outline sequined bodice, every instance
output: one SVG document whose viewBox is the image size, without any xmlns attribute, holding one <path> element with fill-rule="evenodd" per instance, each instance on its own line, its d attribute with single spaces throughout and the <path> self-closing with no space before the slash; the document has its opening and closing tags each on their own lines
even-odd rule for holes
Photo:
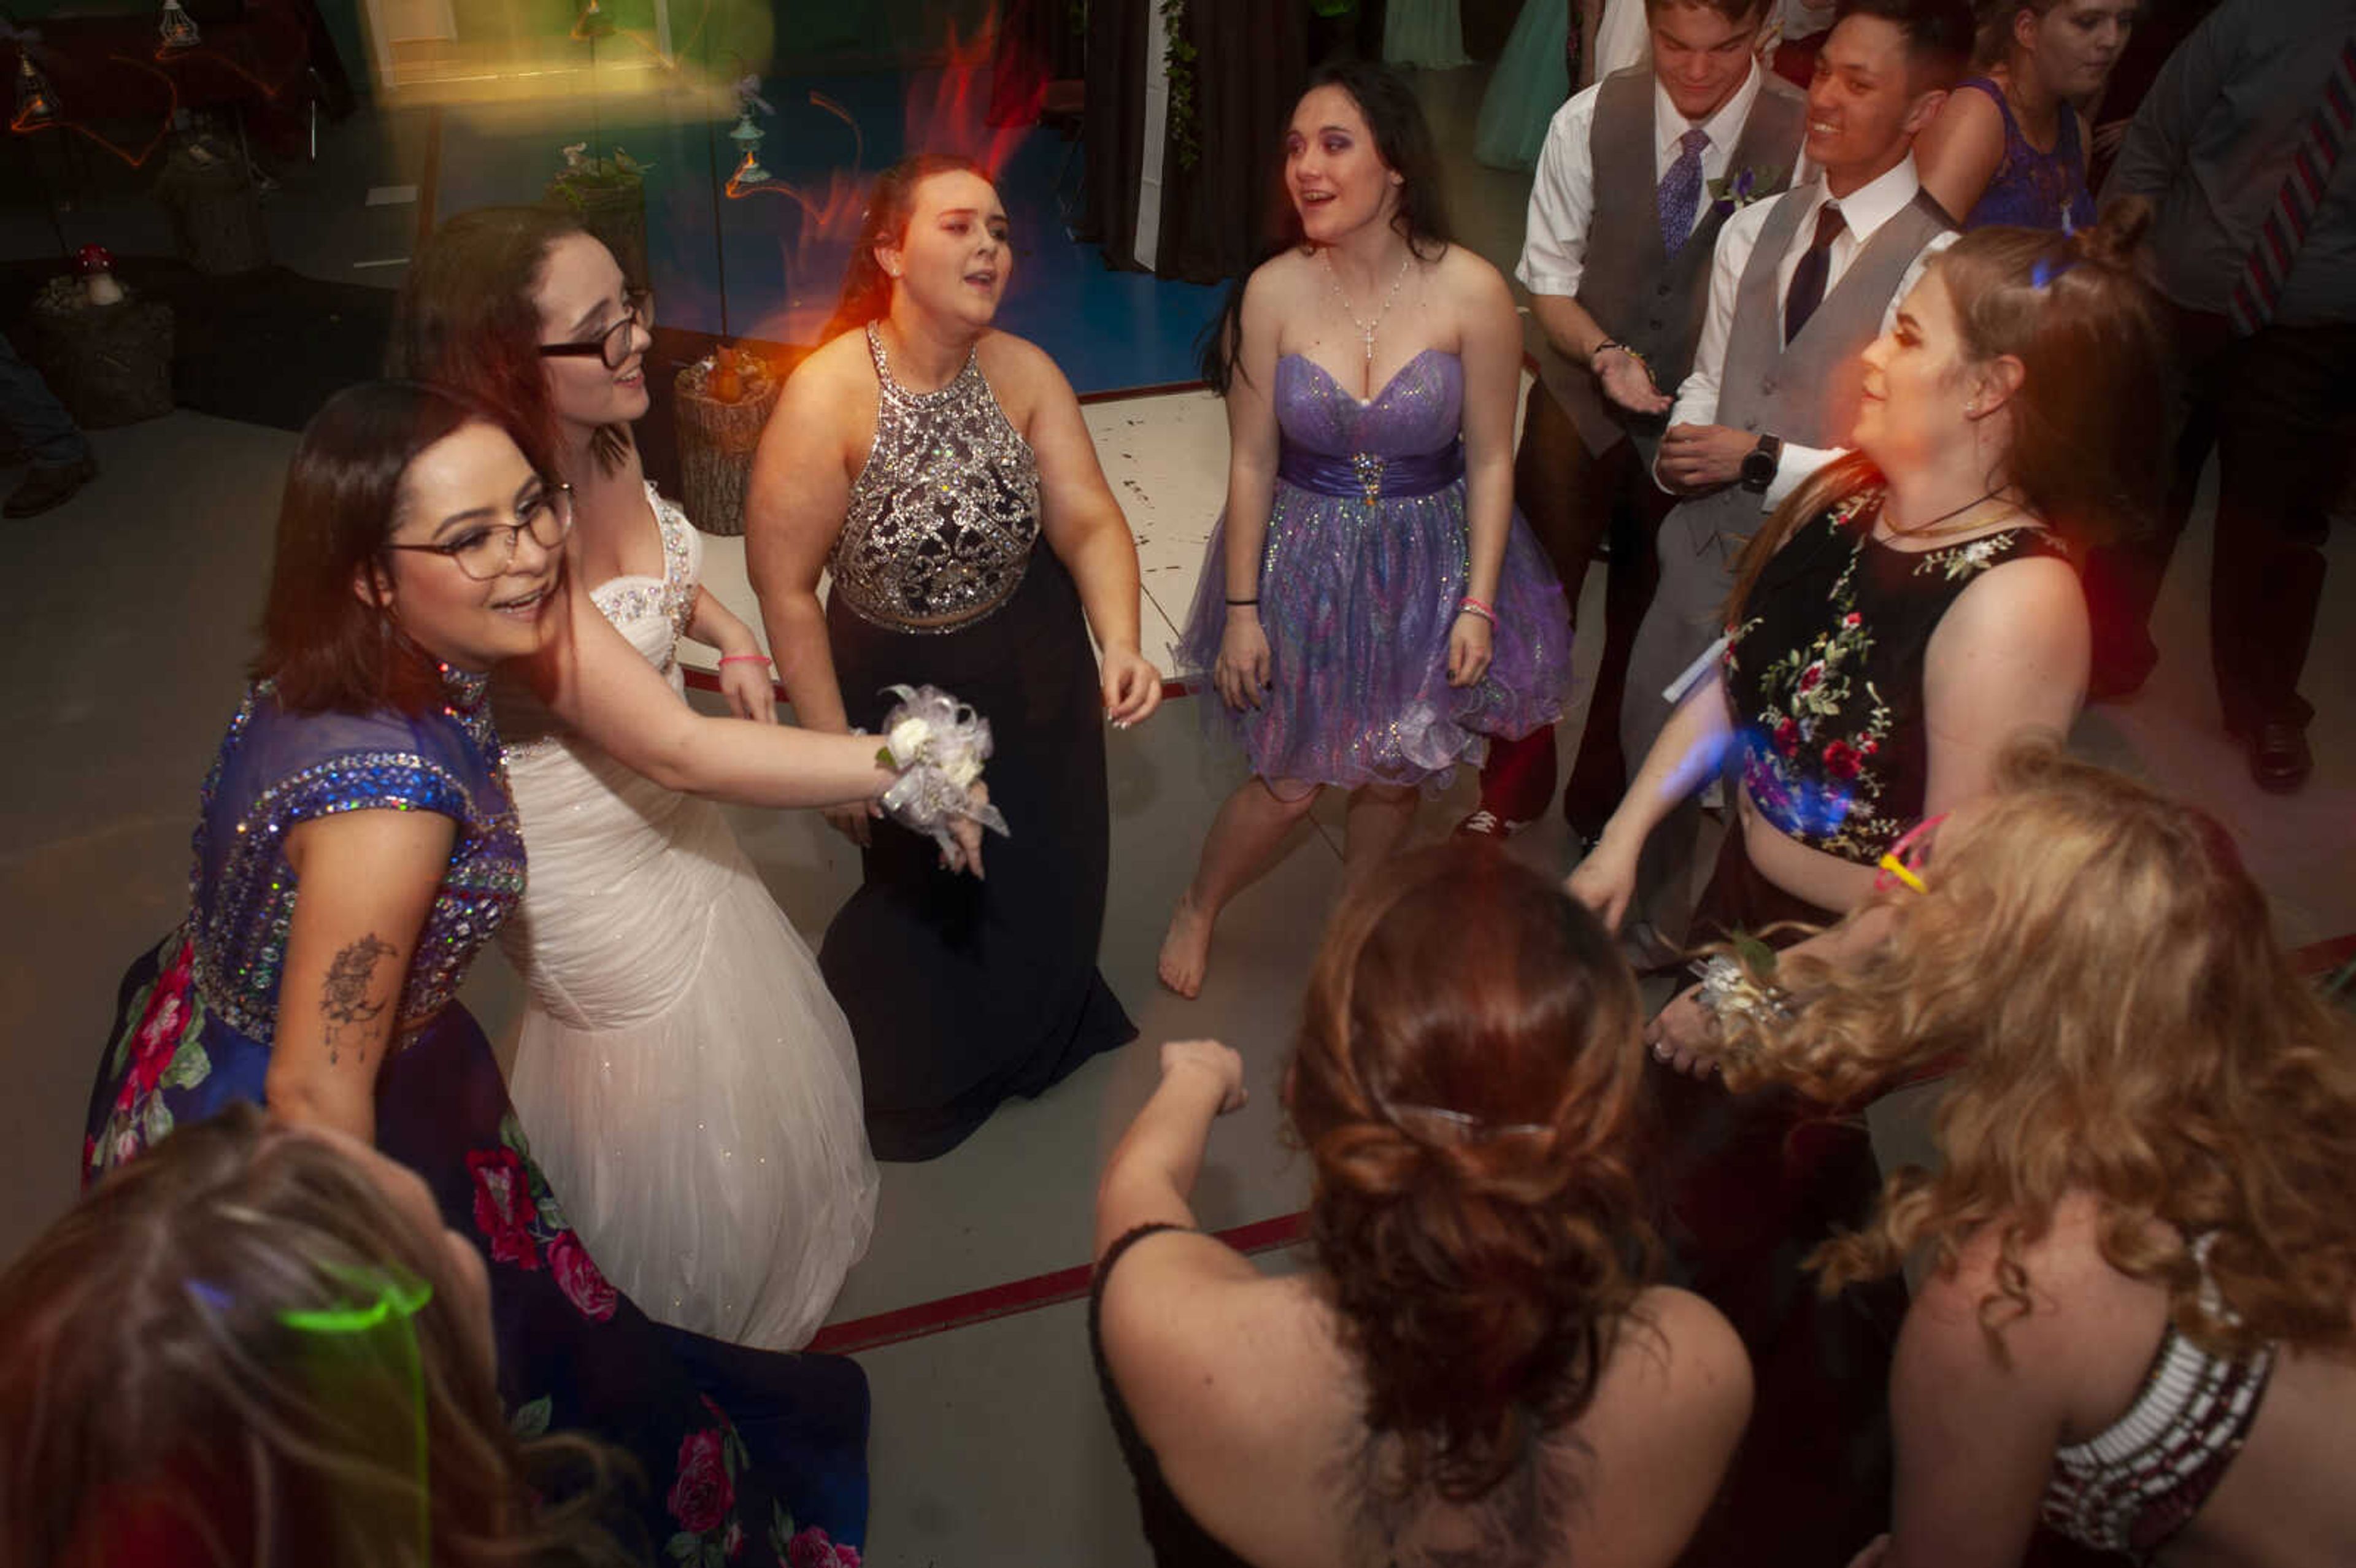
<svg viewBox="0 0 2356 1568">
<path fill-rule="evenodd" d="M 447 706 L 415 719 L 388 710 L 361 715 L 287 712 L 266 680 L 250 688 L 206 781 L 194 843 L 191 907 L 195 982 L 208 1008 L 238 1031 L 264 1041 L 274 1034 L 277 995 L 298 887 L 284 853 L 285 833 L 306 821 L 359 809 L 423 810 L 448 816 L 458 825 L 451 857 L 417 944 L 401 1000 L 396 1038 L 426 1024 L 455 994 L 477 953 L 514 907 L 525 884 L 525 854 L 479 677 L 454 682 Z"/>
<path fill-rule="evenodd" d="M 1005 603 L 1019 585 L 1040 528 L 1040 493 L 1035 454 L 1004 415 L 973 357 L 948 386 L 930 393 L 912 393 L 894 381 L 879 335 L 872 324 L 866 332 L 880 387 L 876 432 L 870 455 L 851 490 L 846 518 L 830 559 L 833 592 L 865 621 L 900 631 L 943 632 L 980 618 Z"/>
<path fill-rule="evenodd" d="M 1453 443 L 1461 433 L 1463 388 L 1462 361 L 1456 355 L 1427 348 L 1402 366 L 1371 400 L 1363 402 L 1343 388 L 1323 366 L 1299 354 L 1281 357 L 1275 370 L 1274 404 L 1283 442 L 1325 455 L 1342 457 L 1364 454 L 1386 458 L 1437 453 Z"/>
</svg>

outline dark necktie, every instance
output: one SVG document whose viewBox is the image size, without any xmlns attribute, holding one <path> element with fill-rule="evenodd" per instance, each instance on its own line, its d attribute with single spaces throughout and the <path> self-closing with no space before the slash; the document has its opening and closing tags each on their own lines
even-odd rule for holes
<svg viewBox="0 0 2356 1568">
<path fill-rule="evenodd" d="M 1794 270 L 1785 304 L 1784 341 L 1787 345 L 1795 340 L 1823 300 L 1828 279 L 1831 243 L 1846 228 L 1846 222 L 1837 202 L 1828 200 L 1820 209 L 1813 241 Z"/>
<path fill-rule="evenodd" d="M 1656 188 L 1656 210 L 1665 255 L 1674 258 L 1691 237 L 1703 187 L 1703 154 L 1709 143 L 1708 133 L 1697 127 L 1686 131 L 1680 139 L 1681 152 Z"/>
</svg>

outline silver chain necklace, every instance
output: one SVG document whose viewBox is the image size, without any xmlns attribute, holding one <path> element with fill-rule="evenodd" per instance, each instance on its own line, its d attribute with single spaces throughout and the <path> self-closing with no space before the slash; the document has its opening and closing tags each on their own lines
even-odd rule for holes
<svg viewBox="0 0 2356 1568">
<path fill-rule="evenodd" d="M 1397 298 L 1414 260 L 1411 248 L 1372 323 L 1360 321 L 1331 261 L 1331 250 L 1320 249 L 1318 254 L 1324 266 L 1333 292 L 1361 338 L 1367 371 L 1370 379 L 1374 362 L 1376 340 L 1379 327 Z"/>
</svg>

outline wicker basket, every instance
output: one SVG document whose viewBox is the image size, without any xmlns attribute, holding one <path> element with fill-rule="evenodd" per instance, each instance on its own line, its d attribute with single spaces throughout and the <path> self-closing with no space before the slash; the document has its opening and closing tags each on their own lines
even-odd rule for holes
<svg viewBox="0 0 2356 1568">
<path fill-rule="evenodd" d="M 90 304 L 77 281 L 63 278 L 50 284 L 36 300 L 31 315 L 33 362 L 80 428 L 110 428 L 162 416 L 174 409 L 172 384 L 175 318 L 167 304 L 134 296 L 106 306 Z"/>
<path fill-rule="evenodd" d="M 257 270 L 270 264 L 268 239 L 258 187 L 241 163 L 198 144 L 176 147 L 156 181 L 155 194 L 169 214 L 177 251 L 197 271 L 210 275 L 230 275 Z"/>
<path fill-rule="evenodd" d="M 675 383 L 678 448 L 684 510 L 697 527 L 708 534 L 734 537 L 744 533 L 745 504 L 755 451 L 782 388 L 778 379 L 762 375 L 750 380 L 742 398 L 732 402 L 712 399 L 705 390 L 709 368 L 700 362 L 680 371 Z"/>
</svg>

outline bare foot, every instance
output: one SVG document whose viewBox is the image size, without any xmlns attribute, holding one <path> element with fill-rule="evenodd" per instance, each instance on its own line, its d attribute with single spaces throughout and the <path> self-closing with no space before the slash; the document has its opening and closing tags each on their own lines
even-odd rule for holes
<svg viewBox="0 0 2356 1568">
<path fill-rule="evenodd" d="M 1206 969 L 1207 959 L 1215 917 L 1198 909 L 1188 896 L 1182 894 L 1176 904 L 1160 954 L 1158 969 L 1162 985 L 1183 997 L 1192 998 L 1198 996 Z"/>
</svg>

